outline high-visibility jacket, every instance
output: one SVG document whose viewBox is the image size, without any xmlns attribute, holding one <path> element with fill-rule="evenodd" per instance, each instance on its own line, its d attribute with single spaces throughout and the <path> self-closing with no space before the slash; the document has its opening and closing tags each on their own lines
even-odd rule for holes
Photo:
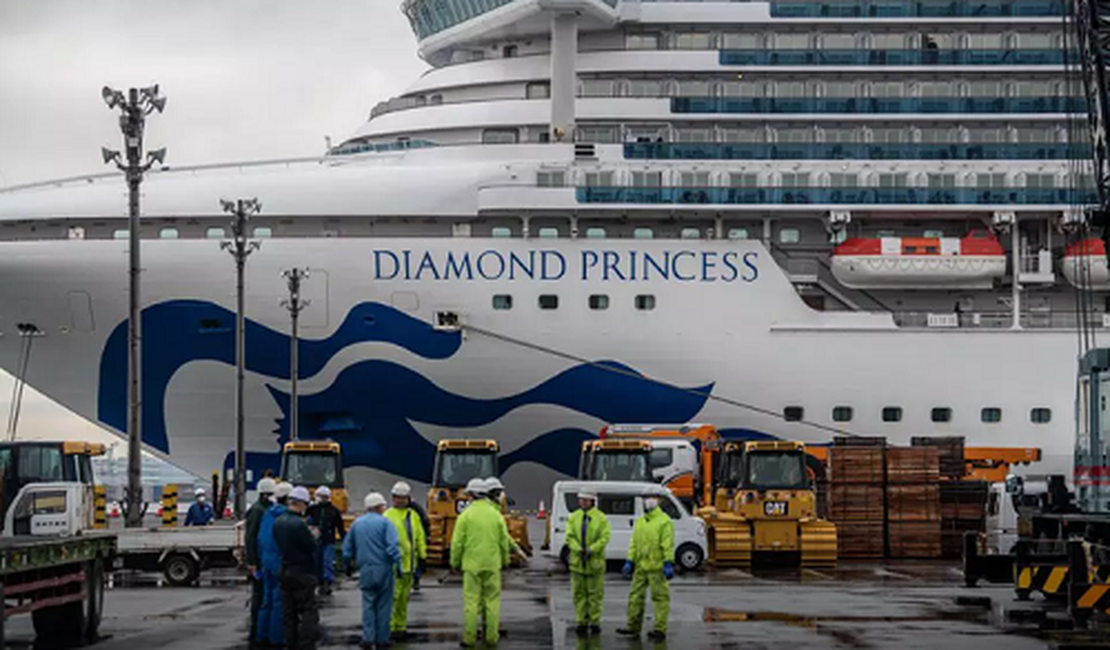
<svg viewBox="0 0 1110 650">
<path fill-rule="evenodd" d="M 512 543 L 505 520 L 498 508 L 486 499 L 475 499 L 459 516 L 455 525 L 450 547 L 450 559 L 452 568 L 466 572 L 497 571 L 509 566 Z"/>
<path fill-rule="evenodd" d="M 628 554 L 628 560 L 636 565 L 636 569 L 649 571 L 662 570 L 664 563 L 674 561 L 674 526 L 669 516 L 661 508 L 657 507 L 645 514 L 635 522 Z"/>
<path fill-rule="evenodd" d="M 601 574 L 605 573 L 605 551 L 611 536 L 610 525 L 605 515 L 596 506 L 587 511 L 580 508 L 570 515 L 567 525 L 565 543 L 569 551 L 569 567 L 572 573 Z M 590 557 L 583 563 L 583 550 L 589 551 Z M 583 524 L 585 524 L 585 540 L 583 540 Z"/>
<path fill-rule="evenodd" d="M 426 559 L 426 539 L 424 529 L 418 514 L 413 508 L 390 508 L 385 512 L 385 516 L 396 526 L 402 558 L 401 565 L 403 573 L 415 573 L 418 561 Z"/>
</svg>

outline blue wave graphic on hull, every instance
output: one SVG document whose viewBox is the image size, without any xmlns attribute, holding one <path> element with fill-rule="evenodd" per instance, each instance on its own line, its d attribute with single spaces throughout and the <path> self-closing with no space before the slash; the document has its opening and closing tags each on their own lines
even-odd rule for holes
<svg viewBox="0 0 1110 650">
<path fill-rule="evenodd" d="M 234 313 L 210 302 L 187 300 L 175 300 L 147 307 L 142 312 L 143 347 L 142 372 L 143 407 L 142 428 L 144 442 L 166 453 L 172 452 L 166 431 L 164 407 L 166 391 L 173 374 L 190 361 L 212 360 L 234 365 Z M 446 359 L 461 347 L 461 333 L 437 331 L 431 325 L 386 305 L 368 302 L 354 306 L 334 334 L 322 340 L 300 339 L 298 343 L 299 376 L 303 378 L 318 373 L 337 352 L 353 344 L 376 341 L 392 343 L 426 358 Z M 106 343 L 101 358 L 98 397 L 98 417 L 101 422 L 125 432 L 127 426 L 127 328 L 124 320 L 113 330 Z M 289 379 L 291 336 L 246 319 L 246 368 L 252 372 L 279 379 Z"/>
<path fill-rule="evenodd" d="M 713 384 L 686 390 L 660 384 L 613 360 L 581 365 L 564 370 L 530 389 L 506 397 L 481 399 L 450 393 L 413 370 L 388 360 L 365 360 L 344 368 L 330 387 L 319 393 L 299 396 L 300 432 L 305 439 L 332 438 L 343 444 L 345 465 L 372 467 L 425 482 L 431 474 L 435 446 L 416 431 L 411 421 L 459 428 L 458 437 L 467 437 L 467 428 L 490 424 L 517 408 L 537 404 L 561 406 L 608 422 L 682 423 L 694 419 L 710 396 Z M 173 375 L 189 362 L 206 359 L 234 365 L 234 313 L 210 302 L 176 299 L 143 309 L 143 441 L 167 454 L 172 452 L 165 419 L 166 392 Z M 353 307 L 335 333 L 325 339 L 298 341 L 301 378 L 316 375 L 343 347 L 373 341 L 394 344 L 428 360 L 449 360 L 463 345 L 459 332 L 444 332 L 387 305 L 367 301 Z M 125 320 L 112 331 L 102 352 L 98 396 L 98 418 L 107 425 L 126 431 L 127 403 L 127 337 Z M 502 456 L 502 471 L 519 462 L 538 462 L 565 474 L 576 474 L 580 441 L 594 437 L 594 433 L 568 428 L 542 433 L 518 449 Z M 276 379 L 289 379 L 290 336 L 247 319 L 246 358 L 248 371 Z M 265 468 L 277 469 L 277 451 L 288 436 L 289 395 L 270 384 L 266 386 L 285 417 L 278 419 L 274 452 L 249 453 L 248 464 L 258 474 Z"/>
<path fill-rule="evenodd" d="M 419 434 L 409 421 L 463 429 L 486 425 L 523 406 L 541 404 L 560 406 L 606 421 L 644 421 L 677 423 L 689 421 L 700 411 L 713 385 L 687 390 L 664 386 L 645 378 L 631 368 L 612 361 L 574 366 L 526 391 L 502 398 L 476 399 L 448 392 L 417 372 L 390 361 L 370 360 L 353 364 L 342 371 L 331 386 L 318 394 L 299 396 L 300 432 L 307 437 L 331 438 L 342 444 L 348 462 L 378 468 L 417 480 L 427 480 L 432 471 L 435 445 Z M 546 435 L 558 435 L 558 444 L 526 446 L 509 459 L 511 463 L 530 459 L 558 469 L 576 462 L 582 436 L 568 433 L 575 430 L 561 430 Z M 279 422 L 279 439 L 288 438 L 289 395 L 269 385 L 270 392 L 285 415 Z"/>
</svg>

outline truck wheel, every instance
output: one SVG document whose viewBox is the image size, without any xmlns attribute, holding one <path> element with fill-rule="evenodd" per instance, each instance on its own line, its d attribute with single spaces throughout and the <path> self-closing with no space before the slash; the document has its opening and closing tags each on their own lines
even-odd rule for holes
<svg viewBox="0 0 1110 650">
<path fill-rule="evenodd" d="M 684 572 L 697 570 L 702 564 L 704 557 L 702 550 L 695 544 L 688 543 L 680 546 L 676 552 L 676 559 L 680 570 Z"/>
<path fill-rule="evenodd" d="M 99 639 L 99 626 L 101 622 L 104 602 L 105 580 L 103 560 L 99 558 L 92 561 L 87 565 L 85 615 L 85 637 L 90 644 Z"/>
<path fill-rule="evenodd" d="M 171 555 L 164 560 L 162 567 L 162 571 L 165 578 L 168 583 L 175 586 L 186 586 L 195 582 L 199 575 L 199 566 L 192 556 L 178 553 Z"/>
<path fill-rule="evenodd" d="M 32 621 L 36 636 L 36 647 L 55 648 L 76 648 L 84 645 L 85 637 L 85 602 L 78 601 L 67 603 L 53 607 L 36 610 L 32 613 Z"/>
</svg>

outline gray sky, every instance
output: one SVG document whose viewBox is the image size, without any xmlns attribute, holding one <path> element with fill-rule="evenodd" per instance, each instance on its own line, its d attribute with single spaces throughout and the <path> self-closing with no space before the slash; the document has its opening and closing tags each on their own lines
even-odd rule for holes
<svg viewBox="0 0 1110 650">
<path fill-rule="evenodd" d="M 152 116 L 147 129 L 147 149 L 168 148 L 167 164 L 176 165 L 310 155 L 323 152 L 325 133 L 339 142 L 360 126 L 375 103 L 400 93 L 427 67 L 415 56 L 416 42 L 400 9 L 398 0 L 0 0 L 0 186 L 104 171 L 99 147 L 121 148 L 117 120 L 99 98 L 104 84 L 125 88 L 159 82 L 168 102 L 165 114 Z M 49 436 L 97 437 L 97 428 L 30 390 L 26 391 L 19 433 L 39 432 Z M 6 419 L 10 406 L 11 378 L 0 371 L 0 411 Z"/>
<path fill-rule="evenodd" d="M 427 66 L 416 57 L 416 42 L 396 0 L 39 0 L 0 0 L 0 182 L 1 186 L 104 170 L 99 147 L 121 148 L 117 122 L 99 97 L 105 83 L 122 89 L 158 82 L 169 101 L 164 115 L 151 117 L 147 131 L 148 150 L 166 146 L 170 165 L 309 155 L 323 152 L 325 133 L 338 142 L 352 133 L 366 119 L 373 104 L 402 92 Z"/>
</svg>

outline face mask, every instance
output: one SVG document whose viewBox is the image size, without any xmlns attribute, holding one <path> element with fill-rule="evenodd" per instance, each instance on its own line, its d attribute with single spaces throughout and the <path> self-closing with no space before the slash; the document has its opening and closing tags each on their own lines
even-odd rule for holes
<svg viewBox="0 0 1110 650">
<path fill-rule="evenodd" d="M 652 498 L 648 498 L 644 500 L 644 505 L 645 511 L 649 512 L 653 510 L 658 507 L 659 503 L 658 499 Z"/>
<path fill-rule="evenodd" d="M 197 497 L 197 502 L 202 504 L 206 502 L 206 497 L 202 495 Z"/>
</svg>

